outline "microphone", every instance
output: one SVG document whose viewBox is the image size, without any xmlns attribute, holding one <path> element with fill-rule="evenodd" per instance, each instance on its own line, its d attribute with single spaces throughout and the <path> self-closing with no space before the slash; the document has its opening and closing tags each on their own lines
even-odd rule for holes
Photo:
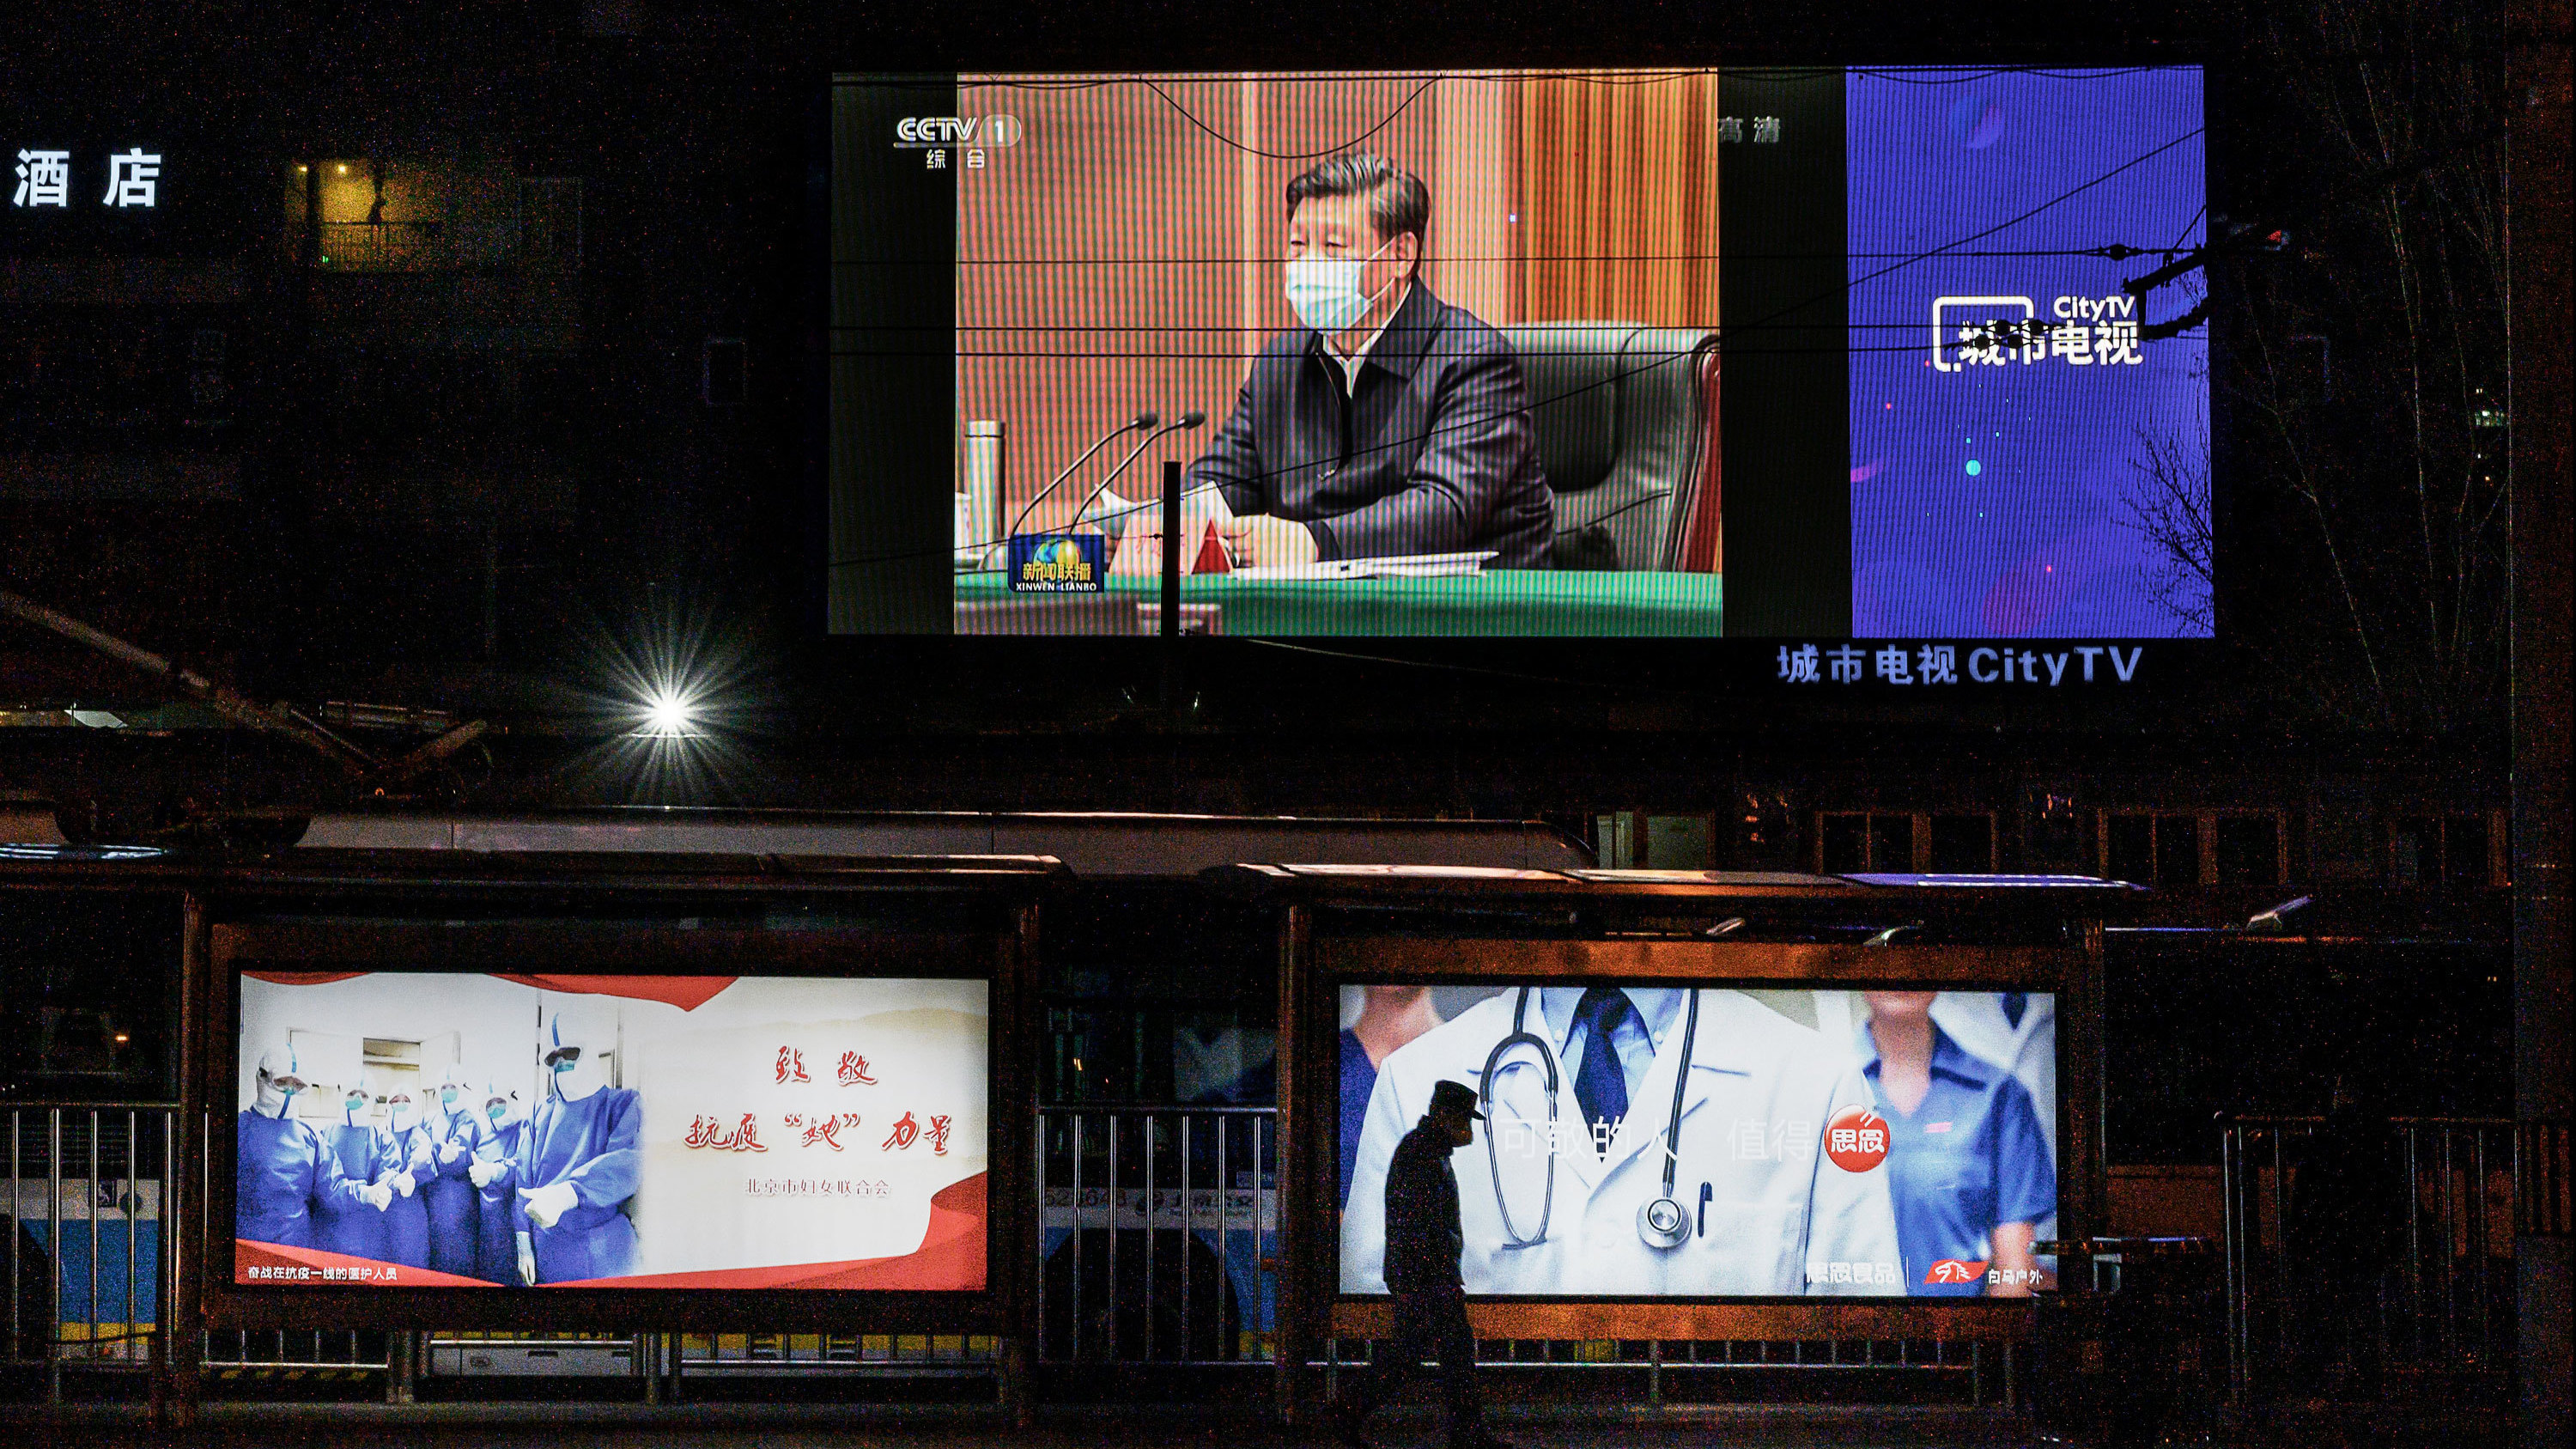
<svg viewBox="0 0 2576 1449">
<path fill-rule="evenodd" d="M 1110 487 L 1156 439 L 1173 432 L 1197 428 L 1206 421 L 1205 411 L 1191 410 L 1145 437 L 1085 499 L 1074 515 L 1077 525 Z M 1122 499 L 1118 507 L 1130 513 L 1143 505 L 1130 504 Z"/>
<path fill-rule="evenodd" d="M 1159 421 L 1159 414 L 1150 409 L 1139 413 L 1102 436 L 1027 501 L 999 542 L 1006 544 L 1011 536 L 1015 536 L 1033 508 L 1112 440 L 1128 432 L 1153 429 Z"/>
</svg>

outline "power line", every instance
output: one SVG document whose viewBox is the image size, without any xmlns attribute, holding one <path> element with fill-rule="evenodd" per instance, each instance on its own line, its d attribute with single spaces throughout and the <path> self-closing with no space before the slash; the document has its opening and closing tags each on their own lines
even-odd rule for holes
<svg viewBox="0 0 2576 1449">
<path fill-rule="evenodd" d="M 945 257 L 923 258 L 858 258 L 835 260 L 827 264 L 835 268 L 892 267 L 1143 267 L 1199 267 L 1282 266 L 1286 259 L 1273 257 Z M 1784 251 L 1540 254 L 1424 254 L 1423 264 L 1464 263 L 1601 263 L 1724 261 L 1761 261 L 1905 258 L 1916 253 L 1851 251 Z M 2118 261 L 2144 256 L 2177 256 L 2189 250 L 2178 241 L 2173 247 L 2143 248 L 2120 243 L 2078 248 L 2036 248 L 1953 251 L 1947 255 L 1980 258 L 2089 257 Z M 2186 236 L 2197 215 L 2183 229 Z"/>
</svg>

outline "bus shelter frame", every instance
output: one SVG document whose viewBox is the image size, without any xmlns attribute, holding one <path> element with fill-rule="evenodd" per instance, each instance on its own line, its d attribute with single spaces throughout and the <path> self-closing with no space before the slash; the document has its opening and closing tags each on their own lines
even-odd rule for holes
<svg viewBox="0 0 2576 1449">
<path fill-rule="evenodd" d="M 622 1333 L 789 1331 L 988 1335 L 998 1338 L 1003 1403 L 1024 1412 L 1031 1346 L 1025 1340 L 1036 1238 L 1032 1127 L 1036 956 L 1041 901 L 1064 873 L 1047 857 L 740 858 L 607 856 L 546 860 L 494 856 L 424 860 L 407 852 L 303 853 L 289 865 L 238 868 L 197 884 L 188 896 L 182 966 L 178 1180 L 166 1198 L 173 1257 L 168 1377 L 181 1423 L 191 1418 L 201 1390 L 200 1350 L 207 1329 L 511 1329 L 538 1319 Z M 341 1291 L 232 1282 L 234 1141 L 219 1130 L 236 1106 L 238 974 L 245 969 L 423 971 L 471 969 L 476 962 L 508 962 L 517 972 L 652 975 L 761 974 L 979 979 L 989 982 L 985 1287 L 963 1292 L 565 1288 L 537 1293 L 442 1287 Z M 903 928 L 833 924 L 834 906 L 908 916 Z M 815 909 L 821 921 L 772 930 L 756 914 L 770 908 Z"/>
<path fill-rule="evenodd" d="M 1661 871 L 1454 871 L 1250 864 L 1209 876 L 1277 903 L 1280 959 L 1279 1121 L 1282 1201 L 1277 1404 L 1291 1423 L 1311 1417 L 1327 1393 L 1322 1369 L 1328 1340 L 1389 1337 L 1392 1307 L 1384 1297 L 1339 1292 L 1336 1111 L 1339 988 L 1346 984 L 1544 984 L 1574 980 L 1689 983 L 1695 986 L 2021 990 L 2054 993 L 2057 1001 L 2060 1295 L 2092 1293 L 2088 1245 L 2106 1222 L 2107 1172 L 2103 1149 L 2103 928 L 2135 914 L 2143 891 L 2112 881 L 1970 877 L 1906 880 Z M 2034 1337 L 2033 1300 L 1733 1298 L 1543 1298 L 1471 1297 L 1468 1310 L 1478 1339 L 1778 1340 L 1926 1340 L 2023 1345 Z"/>
</svg>

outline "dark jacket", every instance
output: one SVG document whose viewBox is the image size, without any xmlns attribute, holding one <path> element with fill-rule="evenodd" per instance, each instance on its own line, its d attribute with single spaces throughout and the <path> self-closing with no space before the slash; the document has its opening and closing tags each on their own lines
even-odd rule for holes
<svg viewBox="0 0 2576 1449">
<path fill-rule="evenodd" d="M 1343 372 L 1319 333 L 1300 327 L 1275 335 L 1253 360 L 1231 415 L 1189 472 L 1190 485 L 1221 484 L 1229 509 L 1308 523 L 1324 560 L 1496 549 L 1495 567 L 1545 567 L 1553 531 L 1553 501 L 1536 455 L 1521 368 L 1503 336 L 1463 309 L 1445 304 L 1418 280 L 1363 362 L 1356 389 L 1346 395 Z"/>
<path fill-rule="evenodd" d="M 1451 1162 L 1453 1148 L 1445 1130 L 1427 1119 L 1402 1138 L 1391 1156 L 1386 1182 L 1384 1212 L 1385 1227 L 1384 1276 L 1392 1291 L 1459 1284 L 1462 1238 L 1459 1194 Z"/>
</svg>

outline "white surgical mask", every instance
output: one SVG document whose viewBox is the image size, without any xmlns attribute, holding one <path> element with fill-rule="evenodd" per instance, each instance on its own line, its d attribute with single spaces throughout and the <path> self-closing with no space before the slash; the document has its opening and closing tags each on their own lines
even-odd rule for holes
<svg viewBox="0 0 2576 1449">
<path fill-rule="evenodd" d="M 1391 239 L 1365 259 L 1335 258 L 1313 255 L 1292 259 L 1286 265 L 1285 296 L 1303 325 L 1325 334 L 1337 334 L 1355 325 L 1387 290 L 1384 286 L 1377 293 L 1365 294 L 1359 290 L 1363 268 L 1393 243 Z"/>
</svg>

